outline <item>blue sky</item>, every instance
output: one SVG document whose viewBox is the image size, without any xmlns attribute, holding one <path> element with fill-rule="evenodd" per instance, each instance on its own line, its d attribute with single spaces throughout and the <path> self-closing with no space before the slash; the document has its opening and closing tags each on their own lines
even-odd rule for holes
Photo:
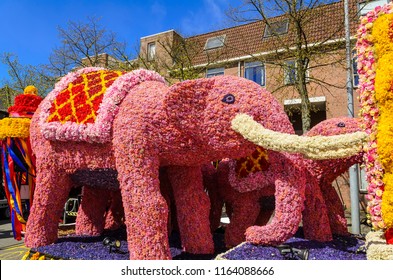
<svg viewBox="0 0 393 280">
<path fill-rule="evenodd" d="M 85 22 L 88 16 L 101 18 L 100 23 L 109 30 L 115 32 L 119 41 L 127 41 L 131 47 L 137 46 L 140 37 L 146 36 L 168 30 L 174 29 L 187 36 L 203 33 L 227 27 L 228 20 L 224 13 L 230 5 L 237 6 L 241 4 L 242 0 L 167 0 L 163 1 L 153 0 L 116 0 L 112 1 L 98 0 L 64 0 L 60 1 L 50 0 L 0 0 L 0 53 L 8 52 L 16 54 L 19 58 L 19 62 L 24 65 L 29 64 L 33 65 L 46 64 L 52 50 L 59 42 L 57 27 L 66 28 L 68 21 Z M 5 65 L 0 64 L 0 85 L 8 76 Z"/>
</svg>

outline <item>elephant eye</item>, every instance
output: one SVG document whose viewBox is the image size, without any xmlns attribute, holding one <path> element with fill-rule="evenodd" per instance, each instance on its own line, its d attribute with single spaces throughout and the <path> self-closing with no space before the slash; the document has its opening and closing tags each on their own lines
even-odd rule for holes
<svg viewBox="0 0 393 280">
<path fill-rule="evenodd" d="M 339 127 L 345 127 L 345 123 L 344 122 L 340 122 L 336 125 Z"/>
<path fill-rule="evenodd" d="M 221 101 L 228 104 L 233 104 L 235 101 L 235 96 L 232 94 L 226 94 Z"/>
</svg>

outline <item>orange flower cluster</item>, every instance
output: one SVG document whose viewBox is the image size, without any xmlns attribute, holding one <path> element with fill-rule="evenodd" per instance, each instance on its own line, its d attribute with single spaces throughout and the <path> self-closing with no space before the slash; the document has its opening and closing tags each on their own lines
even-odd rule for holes
<svg viewBox="0 0 393 280">
<path fill-rule="evenodd" d="M 268 157 L 266 150 L 261 147 L 257 147 L 255 151 L 253 152 L 251 156 L 241 158 L 237 160 L 236 165 L 236 170 L 235 170 L 238 177 L 243 178 L 247 176 L 251 173 L 259 172 L 260 171 L 267 170 L 269 166 Z"/>
</svg>

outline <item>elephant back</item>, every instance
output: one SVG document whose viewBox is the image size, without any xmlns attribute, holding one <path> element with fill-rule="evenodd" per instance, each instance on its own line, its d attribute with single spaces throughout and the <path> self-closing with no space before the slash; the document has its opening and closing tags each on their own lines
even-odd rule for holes
<svg viewBox="0 0 393 280">
<path fill-rule="evenodd" d="M 141 69 L 128 72 L 118 71 L 95 67 L 89 67 L 70 73 L 61 79 L 55 86 L 54 90 L 45 98 L 40 107 L 40 113 L 39 120 L 42 133 L 45 139 L 55 141 L 74 141 L 79 142 L 102 143 L 109 142 L 111 138 L 112 122 L 117 113 L 122 101 L 126 95 L 132 93 L 132 89 L 137 85 L 146 81 L 157 81 L 165 83 L 165 80 L 158 74 L 152 71 Z"/>
</svg>

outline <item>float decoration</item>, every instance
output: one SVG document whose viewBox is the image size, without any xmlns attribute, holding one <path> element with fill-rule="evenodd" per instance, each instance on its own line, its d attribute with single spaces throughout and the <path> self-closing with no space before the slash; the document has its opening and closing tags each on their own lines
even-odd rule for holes
<svg viewBox="0 0 393 280">
<path fill-rule="evenodd" d="M 389 234 L 385 236 L 387 244 L 393 244 L 393 239 L 389 238 L 393 223 L 393 162 L 392 158 L 393 150 L 393 128 L 391 122 L 391 116 L 393 112 L 393 90 L 392 86 L 393 80 L 391 74 L 393 70 L 392 64 L 393 56 L 392 40 L 393 4 L 389 3 L 382 7 L 378 6 L 361 19 L 361 24 L 357 33 L 358 40 L 356 45 L 358 58 L 359 86 L 360 103 L 361 107 L 360 114 L 364 122 L 364 130 L 370 134 L 370 141 L 365 150 L 365 164 L 369 186 L 367 195 L 368 203 L 367 209 L 370 216 L 370 221 L 374 230 L 382 230 Z"/>
<path fill-rule="evenodd" d="M 57 83 L 54 89 L 43 102 L 40 115 L 40 123 L 42 127 L 42 132 L 45 138 L 49 140 L 86 142 L 93 143 L 104 143 L 110 141 L 112 122 L 119 109 L 119 105 L 124 98 L 129 92 L 131 88 L 144 81 L 153 81 L 166 82 L 161 76 L 152 71 L 136 70 L 128 73 L 95 67 L 88 67 L 68 74 Z"/>
<path fill-rule="evenodd" d="M 30 119 L 42 100 L 37 94 L 37 89 L 33 86 L 25 87 L 24 93 L 15 97 L 15 105 L 11 106 L 8 110 L 10 117 L 0 120 L 1 158 L 2 169 L 4 181 L 4 188 L 10 209 L 13 235 L 16 240 L 21 240 L 23 231 L 25 231 L 26 220 L 21 197 L 22 187 L 28 187 L 28 204 L 25 210 L 29 210 L 32 203 L 35 186 L 35 161 L 30 144 L 29 135 Z"/>
<path fill-rule="evenodd" d="M 30 130 L 33 150 L 37 157 L 37 185 L 35 195 L 35 205 L 32 209 L 27 223 L 25 242 L 26 246 L 35 248 L 56 242 L 58 216 L 74 183 L 72 175 L 78 172 L 116 171 L 124 209 L 130 259 L 171 259 L 168 237 L 167 223 L 169 212 L 168 206 L 160 190 L 159 169 L 166 166 L 173 192 L 182 244 L 186 252 L 201 254 L 213 253 L 214 246 L 209 224 L 209 200 L 203 188 L 202 165 L 222 158 L 238 158 L 251 154 L 260 140 L 253 132 L 262 131 L 269 141 L 265 144 L 284 150 L 277 153 L 295 152 L 287 145 L 280 145 L 280 139 L 293 136 L 287 133 L 293 129 L 282 107 L 272 94 L 251 81 L 239 77 L 225 76 L 185 81 L 168 87 L 157 73 L 146 70 L 138 70 L 122 74 L 95 68 L 86 68 L 64 76 L 41 104 L 33 118 Z M 281 178 L 277 182 L 277 187 L 283 190 L 295 185 L 296 192 L 285 197 L 285 209 L 279 209 L 287 213 L 292 210 L 301 211 L 303 187 L 298 185 L 303 173 L 294 165 L 282 166 Z M 285 235 L 277 231 L 276 225 L 285 221 L 284 215 L 270 226 L 267 233 L 276 243 L 290 236 L 287 231 Z M 246 114 L 250 116 L 252 123 L 247 123 L 247 136 L 237 130 L 233 121 Z M 329 149 L 336 149 L 337 145 L 329 135 L 318 139 L 327 145 L 323 147 L 323 154 L 329 157 Z M 305 147 L 311 141 L 298 138 L 297 149 L 311 155 L 316 152 Z M 290 235 L 296 232 L 300 220 L 297 216 L 290 224 Z M 256 229 L 250 232 L 251 239 L 257 242 L 264 233 Z M 78 116 L 78 108 L 83 108 L 90 102 L 88 106 L 83 116 Z M 365 136 L 357 134 L 355 142 L 360 145 Z M 105 79 L 111 76 L 118 76 L 110 86 Z M 95 181 L 85 182 L 92 190 L 95 186 Z M 101 103 L 95 101 L 102 92 Z M 287 157 L 300 158 L 299 153 Z"/>
</svg>

